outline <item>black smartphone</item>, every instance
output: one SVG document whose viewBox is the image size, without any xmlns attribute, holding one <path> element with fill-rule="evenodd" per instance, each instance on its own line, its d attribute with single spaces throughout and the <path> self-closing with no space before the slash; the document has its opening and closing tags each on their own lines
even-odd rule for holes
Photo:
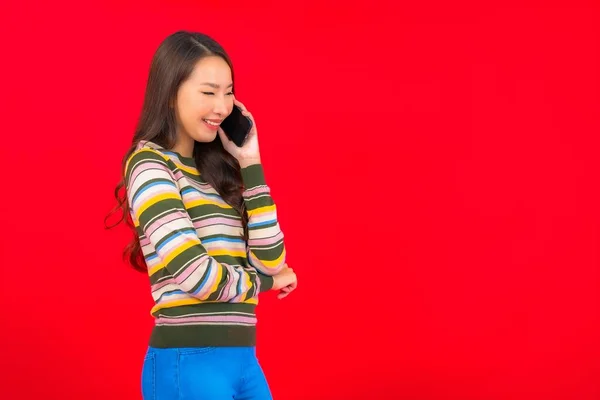
<svg viewBox="0 0 600 400">
<path fill-rule="evenodd" d="M 223 130 L 229 139 L 233 141 L 238 147 L 242 146 L 252 127 L 252 123 L 251 119 L 243 115 L 240 108 L 235 104 L 230 115 L 222 121 L 220 125 Z"/>
</svg>

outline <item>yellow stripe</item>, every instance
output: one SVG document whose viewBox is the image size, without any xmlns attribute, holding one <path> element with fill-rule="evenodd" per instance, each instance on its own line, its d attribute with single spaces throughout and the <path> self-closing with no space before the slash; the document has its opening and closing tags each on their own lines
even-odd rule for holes
<svg viewBox="0 0 600 400">
<path fill-rule="evenodd" d="M 246 273 L 245 276 L 245 288 L 248 289 L 252 286 L 251 280 L 250 279 L 250 275 Z M 246 294 L 242 297 L 247 297 L 248 293 L 247 291 Z M 247 299 L 243 302 L 245 302 L 249 299 Z M 257 279 L 258 281 L 258 276 Z"/>
<path fill-rule="evenodd" d="M 197 245 L 198 243 L 197 241 L 193 240 L 185 240 L 185 242 L 183 243 L 178 247 L 172 251 L 164 258 L 163 263 L 168 264 L 172 262 L 172 260 L 185 251 Z"/>
<path fill-rule="evenodd" d="M 159 262 L 159 263 L 150 269 L 148 271 L 149 276 L 151 276 L 153 275 L 157 272 L 165 267 L 165 266 L 163 263 Z"/>
<path fill-rule="evenodd" d="M 145 202 L 137 209 L 136 213 L 138 216 L 140 215 L 146 210 L 153 205 L 161 201 L 169 199 L 177 200 L 181 200 L 181 198 L 178 194 L 172 193 L 166 193 L 158 195 L 152 197 Z"/>
<path fill-rule="evenodd" d="M 194 298 L 191 298 L 187 299 L 181 299 L 173 301 L 170 301 L 158 304 L 152 307 L 151 312 L 151 314 L 162 309 L 170 308 L 187 305 L 192 305 L 201 303 L 202 302 L 198 299 Z"/>
<path fill-rule="evenodd" d="M 154 267 L 149 271 L 149 274 L 152 275 L 169 264 L 172 260 L 185 251 L 197 245 L 197 242 L 192 240 L 186 240 L 183 244 L 171 251 L 164 259 L 161 256 L 160 258 L 162 262 Z"/>
<path fill-rule="evenodd" d="M 252 216 L 263 214 L 276 211 L 276 205 L 272 205 L 270 206 L 266 206 L 262 207 L 249 211 L 248 210 L 249 217 Z"/>
<path fill-rule="evenodd" d="M 209 250 L 208 253 L 211 256 L 224 256 L 241 257 L 245 257 L 247 252 L 243 251 L 236 251 L 228 249 L 212 249 L 214 250 Z"/>
<path fill-rule="evenodd" d="M 176 161 L 175 159 L 169 159 L 181 170 L 187 172 L 190 174 L 197 176 L 200 176 L 200 174 L 196 168 L 189 167 Z"/>
<path fill-rule="evenodd" d="M 284 249 L 281 254 L 277 259 L 273 260 L 263 260 L 257 257 L 254 252 L 251 252 L 252 256 L 268 268 L 274 268 L 281 264 L 283 261 L 286 255 L 286 250 Z"/>
<path fill-rule="evenodd" d="M 189 201 L 184 203 L 186 207 L 186 208 L 190 208 L 203 205 L 212 205 L 225 209 L 233 209 L 230 205 L 226 203 L 222 203 L 211 200 L 203 199 L 199 199 L 197 200 Z"/>
<path fill-rule="evenodd" d="M 246 288 L 250 288 L 252 285 L 251 281 L 250 276 L 249 274 L 245 274 L 246 278 Z"/>
</svg>

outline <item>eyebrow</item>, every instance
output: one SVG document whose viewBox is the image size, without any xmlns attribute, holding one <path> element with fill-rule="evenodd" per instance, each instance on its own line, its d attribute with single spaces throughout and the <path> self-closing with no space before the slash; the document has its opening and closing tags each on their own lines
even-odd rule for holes
<svg viewBox="0 0 600 400">
<path fill-rule="evenodd" d="M 216 89 L 219 89 L 220 87 L 220 85 L 213 83 L 207 82 L 203 82 L 205 83 L 201 83 L 201 85 L 206 85 L 212 87 Z M 229 85 L 226 87 L 229 88 L 233 86 L 233 83 Z"/>
</svg>

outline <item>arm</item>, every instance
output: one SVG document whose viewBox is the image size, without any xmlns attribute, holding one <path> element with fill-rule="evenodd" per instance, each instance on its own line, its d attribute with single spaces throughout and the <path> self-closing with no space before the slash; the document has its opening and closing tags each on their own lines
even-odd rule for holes
<svg viewBox="0 0 600 400">
<path fill-rule="evenodd" d="M 286 250 L 284 244 L 284 236 L 280 228 L 277 218 L 276 207 L 270 193 L 270 189 L 266 184 L 262 164 L 254 163 L 243 167 L 241 171 L 246 188 L 243 194 L 249 218 L 248 227 L 248 233 L 249 237 L 247 251 L 248 263 L 263 274 L 270 276 L 276 275 L 284 268 L 286 259 Z"/>
<path fill-rule="evenodd" d="M 259 292 L 269 290 L 273 283 L 273 278 L 255 273 L 240 267 L 234 267 L 220 263 L 210 256 L 198 237 L 192 222 L 186 210 L 174 177 L 164 157 L 154 150 L 144 149 L 134 153 L 129 159 L 126 168 L 127 195 L 134 223 L 156 251 L 155 256 L 146 257 L 150 276 L 164 269 L 173 277 L 174 289 L 179 289 L 198 299 L 225 302 L 241 302 Z"/>
</svg>

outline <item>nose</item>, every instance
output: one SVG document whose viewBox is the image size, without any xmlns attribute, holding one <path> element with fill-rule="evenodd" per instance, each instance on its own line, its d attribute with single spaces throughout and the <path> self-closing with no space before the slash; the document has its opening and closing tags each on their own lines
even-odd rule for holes
<svg viewBox="0 0 600 400">
<path fill-rule="evenodd" d="M 218 115 L 223 117 L 227 116 L 230 111 L 229 110 L 229 105 L 230 101 L 226 98 L 222 97 L 219 96 L 215 101 L 213 107 L 213 112 Z"/>
</svg>

